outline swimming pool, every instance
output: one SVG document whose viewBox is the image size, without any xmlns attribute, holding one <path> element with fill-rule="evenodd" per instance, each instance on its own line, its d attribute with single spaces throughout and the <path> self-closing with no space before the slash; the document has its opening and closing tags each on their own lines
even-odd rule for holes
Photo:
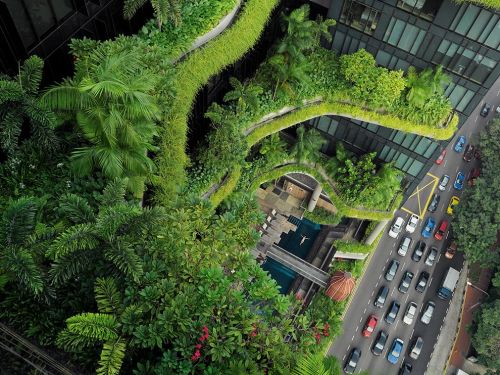
<svg viewBox="0 0 500 375">
<path fill-rule="evenodd" d="M 277 246 L 279 246 L 302 259 L 306 258 L 320 230 L 320 225 L 306 219 L 297 219 L 293 221 L 299 223 L 295 232 L 291 231 L 287 234 L 283 234 Z M 286 266 L 268 257 L 266 261 L 262 266 L 263 269 L 269 272 L 270 276 L 277 282 L 280 288 L 280 291 L 283 295 L 287 293 L 292 283 L 298 274 L 294 271 Z"/>
</svg>

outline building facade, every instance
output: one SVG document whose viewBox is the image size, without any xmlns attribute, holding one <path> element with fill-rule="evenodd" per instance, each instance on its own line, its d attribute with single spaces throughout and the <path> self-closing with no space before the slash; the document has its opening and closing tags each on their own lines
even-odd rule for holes
<svg viewBox="0 0 500 375">
<path fill-rule="evenodd" d="M 327 8 L 323 14 L 338 21 L 333 30 L 333 41 L 329 47 L 340 54 L 351 53 L 363 48 L 374 55 L 378 64 L 387 68 L 407 70 L 410 65 L 419 70 L 441 64 L 452 81 L 445 89 L 445 93 L 450 100 L 460 118 L 459 127 L 463 124 L 481 102 L 483 96 L 500 76 L 500 12 L 466 3 L 458 4 L 450 0 L 314 0 L 315 3 Z M 449 141 L 440 142 L 421 136 L 381 127 L 376 125 L 334 116 L 328 117 L 324 116 L 310 122 L 332 141 L 323 149 L 327 154 L 331 152 L 336 141 L 343 141 L 347 148 L 357 153 L 376 152 L 380 162 L 392 162 L 405 173 L 403 184 L 406 192 L 411 192 L 425 175 L 436 158 Z"/>
<path fill-rule="evenodd" d="M 71 38 L 78 38 L 87 37 L 93 39 L 102 40 L 112 38 L 120 34 L 129 34 L 142 26 L 151 14 L 149 7 L 143 7 L 130 22 L 123 19 L 123 0 L 0 0 L 0 72 L 14 74 L 18 71 L 19 62 L 34 54 L 38 55 L 46 61 L 45 68 L 45 78 L 50 81 L 70 75 L 72 70 L 72 63 L 68 44 Z"/>
</svg>

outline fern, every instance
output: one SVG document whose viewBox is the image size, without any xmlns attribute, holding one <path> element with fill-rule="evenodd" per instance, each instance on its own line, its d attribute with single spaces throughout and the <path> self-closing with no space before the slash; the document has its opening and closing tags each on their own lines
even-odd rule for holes
<svg viewBox="0 0 500 375">
<path fill-rule="evenodd" d="M 61 258 L 60 258 L 51 265 L 51 269 L 49 271 L 49 275 L 51 279 L 53 284 L 60 284 L 66 282 L 72 278 L 76 277 L 79 274 L 85 269 L 89 267 L 92 262 L 94 257 L 88 251 L 84 253 L 82 252 L 75 252 Z"/>
<path fill-rule="evenodd" d="M 116 178 L 107 184 L 103 191 L 102 195 L 99 200 L 102 206 L 112 206 L 121 203 L 125 203 L 125 198 L 124 200 L 126 190 L 125 189 L 127 183 L 126 179 Z"/>
<path fill-rule="evenodd" d="M 104 343 L 99 362 L 99 367 L 97 370 L 97 375 L 114 375 L 119 374 L 120 369 L 122 365 L 125 354 L 126 346 L 126 342 L 120 338 L 115 341 L 109 341 Z"/>
<path fill-rule="evenodd" d="M 69 228 L 56 239 L 49 248 L 46 253 L 46 256 L 53 260 L 59 260 L 59 259 L 77 251 L 94 249 L 99 243 L 99 242 L 94 232 L 94 227 L 90 224 L 79 224 Z"/>
<path fill-rule="evenodd" d="M 34 55 L 25 60 L 20 70 L 19 77 L 20 83 L 24 91 L 31 94 L 37 94 L 42 78 L 43 69 L 44 63 L 42 59 L 35 55 Z"/>
<path fill-rule="evenodd" d="M 96 229 L 101 237 L 109 239 L 115 237 L 120 229 L 127 224 L 132 225 L 138 215 L 139 216 L 141 211 L 139 207 L 125 204 L 119 204 L 112 207 L 101 208 L 96 221 Z"/>
<path fill-rule="evenodd" d="M 86 337 L 70 331 L 67 329 L 65 329 L 59 333 L 56 342 L 58 346 L 66 351 L 73 352 L 80 352 L 83 348 L 93 346 L 95 345 L 95 340 L 91 338 Z"/>
<path fill-rule="evenodd" d="M 35 262 L 31 253 L 27 250 L 22 248 L 9 247 L 5 249 L 0 260 L 0 265 L 4 272 L 7 272 L 11 274 L 28 290 L 38 296 L 44 289 L 44 284 L 41 270 L 40 269 Z"/>
<path fill-rule="evenodd" d="M 95 298 L 98 306 L 98 310 L 103 313 L 113 313 L 117 314 L 120 308 L 121 297 L 116 285 L 116 281 L 112 278 L 100 278 L 96 279 L 94 291 L 95 291 Z"/>
<path fill-rule="evenodd" d="M 71 221 L 76 224 L 88 222 L 93 222 L 95 219 L 95 215 L 87 200 L 77 195 L 73 194 L 65 194 L 61 199 L 59 205 L 59 209 L 63 215 L 64 215 Z"/>
<path fill-rule="evenodd" d="M 328 375 L 331 373 L 326 368 L 324 364 L 323 359 L 321 353 L 316 355 L 311 355 L 300 358 L 295 369 L 293 370 L 292 375 Z"/>
<path fill-rule="evenodd" d="M 82 313 L 66 319 L 68 331 L 92 339 L 104 341 L 119 339 L 116 330 L 118 325 L 114 316 L 112 315 L 97 313 Z"/>
</svg>

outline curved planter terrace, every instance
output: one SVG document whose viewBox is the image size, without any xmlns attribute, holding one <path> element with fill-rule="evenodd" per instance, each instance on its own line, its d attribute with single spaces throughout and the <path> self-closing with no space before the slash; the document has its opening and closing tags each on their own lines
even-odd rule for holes
<svg viewBox="0 0 500 375">
<path fill-rule="evenodd" d="M 158 156 L 158 178 L 168 180 L 174 180 L 181 184 L 186 180 L 185 168 L 188 160 L 185 152 L 187 137 L 187 127 L 188 117 L 196 95 L 199 89 L 213 76 L 229 65 L 235 62 L 256 44 L 273 10 L 280 0 L 247 0 L 232 19 L 233 23 L 227 22 L 224 31 L 192 52 L 182 61 L 178 64 L 177 75 L 174 85 L 175 96 L 172 106 L 172 112 L 169 117 L 167 126 L 163 126 L 160 144 L 160 152 Z M 159 184 L 156 191 L 156 199 L 160 201 L 169 201 L 176 193 L 173 188 L 166 189 Z M 169 163 L 170 160 L 178 160 L 176 164 Z"/>
</svg>

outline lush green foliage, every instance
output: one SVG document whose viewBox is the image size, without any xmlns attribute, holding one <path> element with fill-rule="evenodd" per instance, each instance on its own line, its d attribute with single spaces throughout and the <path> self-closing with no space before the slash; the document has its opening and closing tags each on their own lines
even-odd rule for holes
<svg viewBox="0 0 500 375">
<path fill-rule="evenodd" d="M 499 213 L 500 209 L 500 179 L 498 171 L 500 170 L 500 119 L 495 119 L 481 132 L 479 146 L 482 161 L 481 174 L 478 178 L 474 187 L 466 187 L 459 206 L 456 209 L 452 222 L 453 233 L 457 241 L 459 250 L 464 251 L 470 261 L 480 263 L 485 267 L 492 267 L 500 265 L 500 256 L 495 245 L 500 227 Z"/>
<path fill-rule="evenodd" d="M 182 0 L 150 0 L 159 30 L 161 31 L 162 25 L 168 21 L 170 21 L 173 25 L 177 27 L 181 20 L 181 6 Z M 124 0 L 124 17 L 128 19 L 132 18 L 139 8 L 143 6 L 148 0 Z"/>
<path fill-rule="evenodd" d="M 498 0 L 454 0 L 458 3 L 466 3 L 464 2 L 479 4 L 477 5 L 483 6 L 489 8 L 500 9 L 500 1 Z"/>
<path fill-rule="evenodd" d="M 483 306 L 477 317 L 478 321 L 478 326 L 476 331 L 472 338 L 472 342 L 476 351 L 479 353 L 480 360 L 489 367 L 498 371 L 500 368 L 500 359 L 498 355 L 500 348 L 500 299 L 498 299 L 493 302 Z"/>
<path fill-rule="evenodd" d="M 333 242 L 333 246 L 340 252 L 351 253 L 357 253 L 366 254 L 371 252 L 375 249 L 373 245 L 367 245 L 359 242 L 353 241 L 347 241 L 337 240 Z"/>
<path fill-rule="evenodd" d="M 340 214 L 332 212 L 321 207 L 317 206 L 312 212 L 306 210 L 304 213 L 304 217 L 316 223 L 324 225 L 335 225 L 339 224 L 342 218 Z"/>
</svg>

